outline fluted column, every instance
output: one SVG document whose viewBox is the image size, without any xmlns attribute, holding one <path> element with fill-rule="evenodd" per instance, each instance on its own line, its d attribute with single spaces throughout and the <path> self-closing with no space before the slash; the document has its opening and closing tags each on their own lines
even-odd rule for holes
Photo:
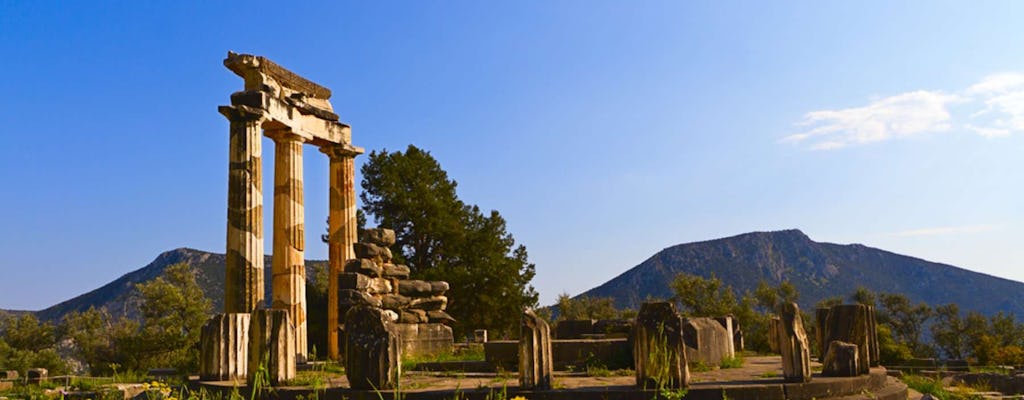
<svg viewBox="0 0 1024 400">
<path fill-rule="evenodd" d="M 272 308 L 289 310 L 289 317 L 293 326 L 297 360 L 305 363 L 307 347 L 307 333 L 305 296 L 304 227 L 302 138 L 286 130 L 275 130 L 266 132 L 275 142 L 274 213 L 274 226 L 272 265 Z"/>
<path fill-rule="evenodd" d="M 224 313 L 247 313 L 257 308 L 264 300 L 264 262 L 261 129 L 262 113 L 245 106 L 222 106 L 218 109 L 230 122 L 230 128 L 226 264 Z"/>
<path fill-rule="evenodd" d="M 338 278 L 347 260 L 355 258 L 353 246 L 357 239 L 355 180 L 355 157 L 362 153 L 362 149 L 349 145 L 340 144 L 320 149 L 329 156 L 329 167 L 330 182 L 328 227 L 329 257 L 328 320 L 328 356 L 334 360 L 338 360 L 340 355 L 338 326 L 343 318 L 339 311 L 338 296 L 339 285 Z"/>
</svg>

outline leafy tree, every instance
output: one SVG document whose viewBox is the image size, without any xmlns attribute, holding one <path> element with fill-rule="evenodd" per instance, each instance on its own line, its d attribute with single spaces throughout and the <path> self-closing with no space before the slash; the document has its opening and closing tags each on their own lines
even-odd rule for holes
<svg viewBox="0 0 1024 400">
<path fill-rule="evenodd" d="M 673 299 L 680 304 L 682 308 L 681 313 L 687 316 L 704 317 L 716 317 L 731 314 L 738 308 L 739 304 L 734 289 L 730 286 L 726 285 L 712 273 L 711 277 L 706 279 L 699 276 L 679 273 L 669 285 L 675 295 Z"/>
<path fill-rule="evenodd" d="M 860 304 L 872 306 L 876 306 L 877 302 L 877 298 L 876 294 L 869 289 L 862 286 L 858 286 L 855 291 L 850 297 L 851 300 L 858 304 Z"/>
<path fill-rule="evenodd" d="M 935 351 L 921 341 L 921 335 L 926 322 L 933 316 L 933 309 L 923 302 L 916 305 L 912 305 L 909 298 L 902 294 L 880 294 L 880 300 L 885 316 L 883 320 L 890 325 L 894 337 L 898 343 L 906 345 L 915 356 L 929 356 Z"/>
<path fill-rule="evenodd" d="M 33 314 L 27 313 L 20 316 L 7 315 L 0 319 L 0 369 L 16 370 L 23 374 L 30 368 L 42 367 L 56 373 L 62 373 L 66 371 L 66 365 L 56 351 L 56 331 L 52 324 L 39 321 Z"/>
<path fill-rule="evenodd" d="M 396 230 L 397 243 L 392 249 L 396 262 L 408 264 L 415 278 L 448 281 L 451 286 L 447 311 L 459 321 L 453 326 L 458 336 L 476 328 L 489 329 L 498 334 L 515 332 L 523 307 L 536 307 L 538 295 L 529 283 L 535 275 L 535 266 L 529 263 L 525 247 L 516 243 L 507 229 L 505 219 L 496 211 L 482 212 L 479 207 L 465 204 L 456 195 L 456 184 L 429 153 L 411 145 L 403 152 L 373 151 L 362 168 L 362 195 L 363 209 L 378 225 Z"/>
<path fill-rule="evenodd" d="M 610 297 L 592 297 L 584 296 L 574 299 L 570 297 L 566 292 L 558 296 L 557 301 L 557 305 L 559 313 L 558 317 L 558 321 L 567 320 L 606 319 L 613 319 L 618 318 L 622 315 L 614 306 L 614 300 Z"/>
<path fill-rule="evenodd" d="M 954 359 L 965 359 L 969 350 L 968 344 L 967 329 L 963 319 L 961 319 L 958 305 L 952 303 L 946 305 L 935 307 L 935 320 L 931 327 L 934 344 L 945 356 Z"/>
<path fill-rule="evenodd" d="M 770 286 L 767 282 L 762 280 L 759 283 L 753 295 L 757 305 L 763 313 L 773 313 L 778 312 L 779 308 L 784 304 L 797 302 L 799 298 L 799 294 L 795 286 L 788 281 L 784 281 L 775 287 Z"/>
</svg>

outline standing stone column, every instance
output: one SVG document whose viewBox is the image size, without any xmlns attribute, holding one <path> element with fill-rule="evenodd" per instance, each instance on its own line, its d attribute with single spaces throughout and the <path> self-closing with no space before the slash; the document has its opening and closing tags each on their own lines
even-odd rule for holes
<svg viewBox="0 0 1024 400">
<path fill-rule="evenodd" d="M 256 311 L 251 315 L 250 323 L 248 349 L 248 382 L 251 386 L 258 381 L 262 384 L 281 385 L 295 378 L 296 374 L 296 353 L 293 324 L 291 324 L 288 309 L 261 309 Z"/>
<path fill-rule="evenodd" d="M 275 170 L 272 273 L 272 308 L 288 310 L 290 319 L 294 329 L 295 349 L 298 362 L 306 362 L 307 335 L 305 287 L 306 281 L 304 259 L 304 227 L 302 138 L 287 130 L 276 130 L 266 132 L 275 142 Z"/>
<path fill-rule="evenodd" d="M 337 145 L 319 149 L 329 157 L 329 171 L 330 179 L 328 229 L 329 256 L 328 297 L 328 356 L 333 360 L 339 360 L 339 328 L 340 322 L 338 294 L 340 289 L 338 280 L 347 260 L 355 258 L 353 246 L 357 239 L 355 180 L 355 156 L 362 154 L 362 150 L 350 145 Z"/>
<path fill-rule="evenodd" d="M 235 106 L 222 106 L 218 109 L 230 122 L 226 265 L 224 313 L 247 313 L 257 308 L 264 301 L 264 262 L 261 129 L 262 113 L 258 110 L 239 105 Z"/>
<path fill-rule="evenodd" d="M 546 322 L 540 318 L 531 310 L 527 309 L 522 315 L 520 327 L 520 338 L 518 346 L 519 354 L 519 379 L 521 388 L 532 389 L 551 389 L 551 383 L 553 371 L 553 362 L 550 333 L 550 328 Z"/>
<path fill-rule="evenodd" d="M 644 389 L 681 388 L 687 387 L 689 382 L 689 374 L 683 336 L 683 320 L 670 302 L 649 302 L 642 305 L 633 328 L 633 348 L 636 384 Z"/>
<path fill-rule="evenodd" d="M 784 379 L 788 382 L 810 382 L 811 374 L 809 340 L 803 327 L 802 318 L 797 303 L 789 303 L 783 305 L 776 333 L 782 357 Z"/>
</svg>

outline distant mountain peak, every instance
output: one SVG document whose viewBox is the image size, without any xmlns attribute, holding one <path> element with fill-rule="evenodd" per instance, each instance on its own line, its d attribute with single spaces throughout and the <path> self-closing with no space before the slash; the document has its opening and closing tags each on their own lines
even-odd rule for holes
<svg viewBox="0 0 1024 400">
<path fill-rule="evenodd" d="M 668 298 L 672 296 L 669 284 L 678 273 L 708 277 L 714 275 L 742 293 L 754 290 L 762 280 L 774 285 L 784 281 L 792 282 L 799 290 L 801 307 L 810 308 L 823 299 L 835 296 L 848 297 L 859 285 L 877 292 L 906 294 L 911 300 L 936 305 L 956 302 L 962 309 L 991 314 L 1002 311 L 1024 316 L 1024 283 L 991 276 L 948 265 L 935 263 L 858 244 L 845 245 L 816 242 L 797 228 L 775 231 L 757 231 L 712 240 L 681 244 L 668 247 L 609 281 L 579 295 L 594 297 L 612 297 L 617 307 L 636 308 L 646 298 Z"/>
</svg>

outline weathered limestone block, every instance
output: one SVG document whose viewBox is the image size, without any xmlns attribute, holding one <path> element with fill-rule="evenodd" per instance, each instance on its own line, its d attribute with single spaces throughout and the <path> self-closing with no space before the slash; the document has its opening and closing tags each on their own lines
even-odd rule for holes
<svg viewBox="0 0 1024 400">
<path fill-rule="evenodd" d="M 407 297 L 395 294 L 388 294 L 381 297 L 381 307 L 390 310 L 400 311 L 407 308 L 411 302 L 413 300 Z"/>
<path fill-rule="evenodd" d="M 683 320 L 670 302 L 649 302 L 642 305 L 634 324 L 633 349 L 636 379 L 636 384 L 643 388 L 685 388 L 689 382 L 689 374 L 683 336 Z"/>
<path fill-rule="evenodd" d="M 870 367 L 873 341 L 869 339 L 870 323 L 867 306 L 858 304 L 840 305 L 831 307 L 825 315 L 823 324 L 818 326 L 821 340 L 825 343 L 830 343 L 834 340 L 853 344 L 857 346 L 859 353 L 858 374 L 868 374 Z M 818 313 L 819 324 L 822 314 Z M 823 358 L 828 357 L 827 353 L 823 353 Z M 823 345 L 822 350 L 828 351 Z"/>
<path fill-rule="evenodd" d="M 430 320 L 428 319 L 426 311 L 422 310 L 414 309 L 408 309 L 399 311 L 399 315 L 398 322 L 405 324 L 415 324 L 426 323 Z"/>
<path fill-rule="evenodd" d="M 473 335 L 473 343 L 484 343 L 488 342 L 488 331 L 485 329 L 475 329 Z"/>
<path fill-rule="evenodd" d="M 811 376 L 809 341 L 804 329 L 798 305 L 794 303 L 790 303 L 783 306 L 777 333 L 779 346 L 781 351 L 784 377 L 787 382 L 810 382 Z"/>
<path fill-rule="evenodd" d="M 8 370 L 1 376 L 3 376 L 3 380 L 17 380 L 20 376 L 18 371 L 14 370 Z"/>
<path fill-rule="evenodd" d="M 398 293 L 405 296 L 416 297 L 424 297 L 440 295 L 449 289 L 448 282 L 438 281 L 431 282 L 418 280 L 400 280 L 398 286 Z"/>
<path fill-rule="evenodd" d="M 437 323 L 448 324 L 456 322 L 454 318 L 444 311 L 437 310 L 427 311 L 428 323 Z"/>
<path fill-rule="evenodd" d="M 377 307 L 382 307 L 381 299 L 371 296 L 369 293 L 359 290 L 344 289 L 339 291 L 339 305 L 343 308 L 345 308 L 357 305 L 365 305 Z"/>
<path fill-rule="evenodd" d="M 48 370 L 44 368 L 31 368 L 26 371 L 26 375 L 28 384 L 32 384 L 37 385 L 46 380 L 48 376 Z"/>
<path fill-rule="evenodd" d="M 369 259 L 376 262 L 383 261 L 386 255 L 390 258 L 390 252 L 387 247 L 383 247 L 372 243 L 359 242 L 355 244 L 353 248 L 357 258 L 362 259 Z"/>
<path fill-rule="evenodd" d="M 447 305 L 447 297 L 443 296 L 433 296 L 429 297 L 413 299 L 410 301 L 409 308 L 414 309 L 419 309 L 429 311 L 440 311 L 445 309 Z"/>
<path fill-rule="evenodd" d="M 566 320 L 558 321 L 555 328 L 555 334 L 558 339 L 579 339 L 583 337 L 583 335 L 592 333 L 596 330 L 594 326 L 597 321 L 592 319 L 587 319 L 583 320 Z"/>
<path fill-rule="evenodd" d="M 384 264 L 382 273 L 382 277 L 389 278 L 408 279 L 410 274 L 410 268 L 404 265 L 397 265 L 388 263 L 390 264 Z"/>
<path fill-rule="evenodd" d="M 778 338 L 780 337 L 775 333 L 779 331 L 780 321 L 779 317 L 773 316 L 768 320 L 768 342 L 769 348 L 772 353 L 780 353 L 780 348 Z"/>
<path fill-rule="evenodd" d="M 382 268 L 377 265 L 374 261 L 370 259 L 361 258 L 357 259 L 348 260 L 345 264 L 343 272 L 350 273 L 357 273 L 372 277 L 380 277 L 383 272 Z"/>
<path fill-rule="evenodd" d="M 550 331 L 548 324 L 531 310 L 526 309 L 521 319 L 519 347 L 519 380 L 521 388 L 530 389 L 550 389 L 553 370 L 553 360 L 551 344 Z"/>
<path fill-rule="evenodd" d="M 345 369 L 351 388 L 362 390 L 377 390 L 394 388 L 401 373 L 401 358 L 402 352 L 400 336 L 391 323 L 386 320 L 382 309 L 357 305 L 347 312 L 345 320 Z"/>
<path fill-rule="evenodd" d="M 859 351 L 857 345 L 836 340 L 831 342 L 826 351 L 826 355 L 823 360 L 823 366 L 822 375 L 836 377 L 850 377 L 860 375 L 859 358 Z"/>
<path fill-rule="evenodd" d="M 415 356 L 422 355 L 426 356 L 442 354 L 450 354 L 454 346 L 454 336 L 451 328 L 445 325 L 436 323 L 422 323 L 412 324 L 396 323 L 391 325 L 396 331 L 401 339 L 402 351 L 403 356 Z"/>
<path fill-rule="evenodd" d="M 396 235 L 394 230 L 379 227 L 365 230 L 364 232 L 364 236 L 367 241 L 378 246 L 389 247 L 396 243 Z"/>
<path fill-rule="evenodd" d="M 244 380 L 247 374 L 250 320 L 250 314 L 246 313 L 216 314 L 208 320 L 201 329 L 200 340 L 200 379 L 206 381 L 219 381 Z"/>
<path fill-rule="evenodd" d="M 727 334 L 729 338 L 729 345 L 727 356 L 730 358 L 735 357 L 735 352 L 736 350 L 734 342 L 735 335 L 738 330 L 738 325 L 735 319 L 732 315 L 726 315 L 728 316 L 718 317 L 714 319 L 721 324 L 726 330 Z"/>
<path fill-rule="evenodd" d="M 296 341 L 288 310 L 284 309 L 261 309 L 254 311 L 251 318 L 249 348 L 249 367 L 248 381 L 251 386 L 260 373 L 265 371 L 266 377 L 271 384 L 277 386 L 296 378 Z"/>
<path fill-rule="evenodd" d="M 383 294 L 392 292 L 392 284 L 390 280 L 383 278 L 374 278 L 358 273 L 344 272 L 339 274 L 338 279 L 340 289 L 347 289 L 365 291 L 371 294 Z"/>
<path fill-rule="evenodd" d="M 868 343 L 870 360 L 864 361 L 869 367 L 878 366 L 880 365 L 880 351 L 877 334 L 877 323 L 875 306 L 871 305 L 867 305 L 868 323 Z"/>
<path fill-rule="evenodd" d="M 745 349 L 744 334 L 742 329 L 737 329 L 734 335 L 734 349 L 740 351 L 744 351 Z"/>
<path fill-rule="evenodd" d="M 730 352 L 732 339 L 727 330 L 713 318 L 689 318 L 684 320 L 683 329 L 683 337 L 686 348 L 686 357 L 688 362 L 699 362 L 709 366 L 718 366 L 724 358 L 731 357 Z"/>
<path fill-rule="evenodd" d="M 828 321 L 828 316 L 831 310 L 830 306 L 825 308 L 817 308 L 815 311 L 815 334 L 817 346 L 817 353 L 820 360 L 825 358 L 826 353 L 829 342 L 825 341 Z"/>
</svg>

